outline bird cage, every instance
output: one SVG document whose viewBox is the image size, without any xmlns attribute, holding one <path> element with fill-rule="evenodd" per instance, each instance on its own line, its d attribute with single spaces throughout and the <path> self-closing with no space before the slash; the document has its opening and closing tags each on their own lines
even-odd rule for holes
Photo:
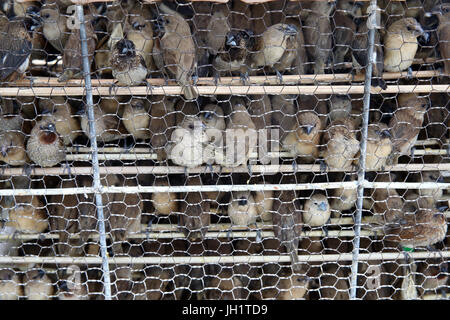
<svg viewBox="0 0 450 320">
<path fill-rule="evenodd" d="M 149 1 L 137 0 L 72 2 L 67 0 L 27 1 L 7 0 L 0 9 L 1 106 L 0 129 L 0 206 L 1 210 L 0 257 L 0 300 L 225 300 L 374 300 L 447 299 L 449 246 L 446 221 L 450 215 L 449 66 L 450 4 L 443 0 L 290 1 L 286 0 Z"/>
</svg>

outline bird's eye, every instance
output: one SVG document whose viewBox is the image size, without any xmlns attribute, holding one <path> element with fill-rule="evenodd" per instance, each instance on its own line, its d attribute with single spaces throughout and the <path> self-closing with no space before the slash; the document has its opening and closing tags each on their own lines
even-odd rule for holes
<svg viewBox="0 0 450 320">
<path fill-rule="evenodd" d="M 188 128 L 192 130 L 194 129 L 194 125 L 193 124 L 189 124 Z"/>
<path fill-rule="evenodd" d="M 410 26 L 408 26 L 407 29 L 409 31 L 414 31 L 414 28 Z"/>
<path fill-rule="evenodd" d="M 43 13 L 43 18 L 46 19 L 47 19 L 51 16 L 50 15 L 49 13 L 45 13 L 44 15 Z"/>
<path fill-rule="evenodd" d="M 204 114 L 204 118 L 209 120 L 209 118 L 210 120 L 213 116 L 211 112 L 207 112 Z"/>
</svg>

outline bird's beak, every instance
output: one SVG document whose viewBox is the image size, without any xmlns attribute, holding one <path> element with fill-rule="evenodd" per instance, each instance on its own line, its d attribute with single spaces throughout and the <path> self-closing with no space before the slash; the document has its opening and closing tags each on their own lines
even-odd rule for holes
<svg viewBox="0 0 450 320">
<path fill-rule="evenodd" d="M 39 277 L 42 279 L 45 275 L 46 274 L 44 270 L 43 269 L 39 269 L 38 272 Z"/>
<path fill-rule="evenodd" d="M 292 36 L 297 35 L 298 32 L 296 27 L 294 25 L 288 24 L 286 28 L 284 29 L 284 33 L 289 36 Z"/>
<path fill-rule="evenodd" d="M 83 108 L 78 110 L 77 110 L 75 114 L 78 115 L 84 115 L 85 113 L 85 109 Z"/>
<path fill-rule="evenodd" d="M 121 51 L 120 53 L 124 55 L 129 51 L 129 48 L 126 46 L 124 46 Z"/>
<path fill-rule="evenodd" d="M 235 38 L 232 36 L 228 37 L 227 36 L 226 44 L 229 46 L 237 46 L 237 44 Z"/>
<path fill-rule="evenodd" d="M 325 202 L 321 202 L 319 205 L 319 209 L 322 211 L 326 211 L 328 206 L 327 205 Z"/>
<path fill-rule="evenodd" d="M 310 125 L 303 127 L 304 132 L 309 135 L 313 130 L 314 127 Z"/>
<path fill-rule="evenodd" d="M 450 208 L 447 206 L 440 206 L 436 208 L 441 212 L 444 212 L 448 210 Z"/>
<path fill-rule="evenodd" d="M 389 130 L 383 130 L 382 132 L 382 136 L 383 135 L 386 137 L 392 138 L 392 136 Z"/>
</svg>

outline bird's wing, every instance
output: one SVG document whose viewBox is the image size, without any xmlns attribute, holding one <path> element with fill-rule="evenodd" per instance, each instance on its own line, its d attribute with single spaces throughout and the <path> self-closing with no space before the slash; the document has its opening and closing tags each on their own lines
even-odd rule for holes
<svg viewBox="0 0 450 320">
<path fill-rule="evenodd" d="M 8 34 L 0 36 L 0 79 L 4 80 L 11 74 L 19 68 L 29 57 L 31 53 L 32 45 L 30 41 L 23 39 L 18 39 L 13 35 Z"/>
</svg>

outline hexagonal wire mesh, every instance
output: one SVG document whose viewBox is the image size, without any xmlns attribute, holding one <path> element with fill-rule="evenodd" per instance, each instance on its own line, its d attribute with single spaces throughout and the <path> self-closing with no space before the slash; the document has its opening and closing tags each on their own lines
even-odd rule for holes
<svg viewBox="0 0 450 320">
<path fill-rule="evenodd" d="M 1 98 L 0 153 L 1 167 L 0 299 L 324 299 L 445 299 L 448 289 L 448 242 L 447 231 L 449 174 L 448 33 L 448 4 L 441 0 L 374 1 L 272 1 L 253 5 L 234 0 L 223 3 L 197 1 L 147 3 L 136 0 L 88 3 L 83 8 L 61 0 L 21 3 L 10 0 L 0 10 Z"/>
</svg>

